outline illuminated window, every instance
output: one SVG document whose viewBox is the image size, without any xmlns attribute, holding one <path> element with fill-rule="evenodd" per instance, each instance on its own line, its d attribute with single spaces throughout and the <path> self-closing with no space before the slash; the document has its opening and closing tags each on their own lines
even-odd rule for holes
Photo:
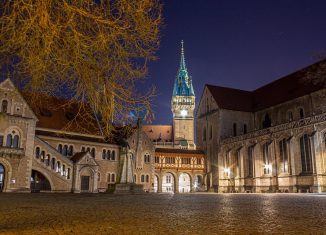
<svg viewBox="0 0 326 235">
<path fill-rule="evenodd" d="M 281 139 L 283 140 L 279 141 L 280 160 L 280 165 L 281 169 L 280 169 L 282 173 L 288 172 L 288 157 L 287 146 L 286 139 Z"/>
<path fill-rule="evenodd" d="M 263 146 L 263 154 L 264 170 L 264 174 L 270 174 L 271 172 L 271 168 L 269 154 L 269 147 L 268 143 L 265 143 Z"/>
<path fill-rule="evenodd" d="M 300 139 L 301 160 L 302 169 L 302 173 L 306 173 L 311 174 L 313 170 L 312 165 L 311 146 L 311 144 L 309 138 L 307 134 L 304 134 Z"/>
</svg>

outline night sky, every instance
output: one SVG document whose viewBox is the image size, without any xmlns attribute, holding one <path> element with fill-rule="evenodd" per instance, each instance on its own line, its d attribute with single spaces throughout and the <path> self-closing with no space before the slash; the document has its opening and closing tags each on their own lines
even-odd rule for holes
<svg viewBox="0 0 326 235">
<path fill-rule="evenodd" d="M 188 71 L 192 77 L 196 95 L 197 106 L 205 84 L 211 84 L 247 90 L 252 90 L 304 67 L 318 60 L 317 55 L 326 50 L 326 0 L 207 0 L 203 1 L 193 0 L 164 0 L 164 13 L 165 25 L 162 31 L 161 46 L 158 52 L 158 60 L 150 64 L 147 84 L 154 84 L 158 90 L 158 95 L 154 102 L 154 109 L 156 117 L 154 124 L 172 124 L 172 116 L 170 105 L 173 86 L 180 60 L 180 41 L 184 39 L 186 62 Z"/>
</svg>

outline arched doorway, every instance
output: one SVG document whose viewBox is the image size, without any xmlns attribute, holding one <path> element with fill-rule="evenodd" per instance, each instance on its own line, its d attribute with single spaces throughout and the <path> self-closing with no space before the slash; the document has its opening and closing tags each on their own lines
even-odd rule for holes
<svg viewBox="0 0 326 235">
<path fill-rule="evenodd" d="M 154 175 L 154 184 L 153 182 L 154 192 L 156 192 L 157 194 L 159 187 L 159 180 L 157 175 Z"/>
<path fill-rule="evenodd" d="M 31 183 L 30 187 L 32 192 L 49 191 L 51 191 L 51 187 L 50 183 L 46 177 L 41 173 L 35 170 L 32 170 L 31 179 Z"/>
<path fill-rule="evenodd" d="M 94 175 L 95 175 L 91 168 L 87 167 L 86 167 L 82 169 L 80 173 L 80 191 L 83 192 L 93 192 L 94 182 Z"/>
<path fill-rule="evenodd" d="M 203 179 L 201 175 L 197 175 L 195 178 L 194 187 L 196 192 L 197 191 L 201 191 L 202 189 Z"/>
<path fill-rule="evenodd" d="M 179 177 L 179 193 L 189 193 L 191 190 L 191 183 L 190 176 L 186 173 L 182 173 Z"/>
<path fill-rule="evenodd" d="M 1 163 L 0 165 L 0 192 L 2 192 L 4 188 L 5 173 L 5 169 L 3 165 Z"/>
<path fill-rule="evenodd" d="M 162 182 L 162 192 L 174 193 L 174 189 L 175 185 L 174 187 L 175 183 L 174 185 L 175 180 L 173 174 L 169 173 L 167 173 L 163 175 Z"/>
</svg>

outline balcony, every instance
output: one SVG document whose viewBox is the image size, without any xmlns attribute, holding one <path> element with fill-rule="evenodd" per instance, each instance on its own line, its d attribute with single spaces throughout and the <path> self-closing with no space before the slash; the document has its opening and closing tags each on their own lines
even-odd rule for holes
<svg viewBox="0 0 326 235">
<path fill-rule="evenodd" d="M 12 148 L 8 147 L 0 146 L 0 157 L 5 156 L 23 156 L 25 151 L 24 150 L 23 148 Z"/>
</svg>

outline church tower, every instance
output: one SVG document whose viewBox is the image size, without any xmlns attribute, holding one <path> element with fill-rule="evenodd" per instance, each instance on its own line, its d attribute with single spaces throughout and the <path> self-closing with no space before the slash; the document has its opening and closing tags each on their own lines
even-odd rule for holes
<svg viewBox="0 0 326 235">
<path fill-rule="evenodd" d="M 179 143 L 185 147 L 194 148 L 194 119 L 195 99 L 195 95 L 193 87 L 191 78 L 189 77 L 188 72 L 186 67 L 184 51 L 183 45 L 183 41 L 181 41 L 181 55 L 180 64 L 177 76 L 174 85 L 173 93 L 171 103 L 171 108 L 173 115 L 173 123 L 174 143 L 177 144 Z"/>
</svg>

